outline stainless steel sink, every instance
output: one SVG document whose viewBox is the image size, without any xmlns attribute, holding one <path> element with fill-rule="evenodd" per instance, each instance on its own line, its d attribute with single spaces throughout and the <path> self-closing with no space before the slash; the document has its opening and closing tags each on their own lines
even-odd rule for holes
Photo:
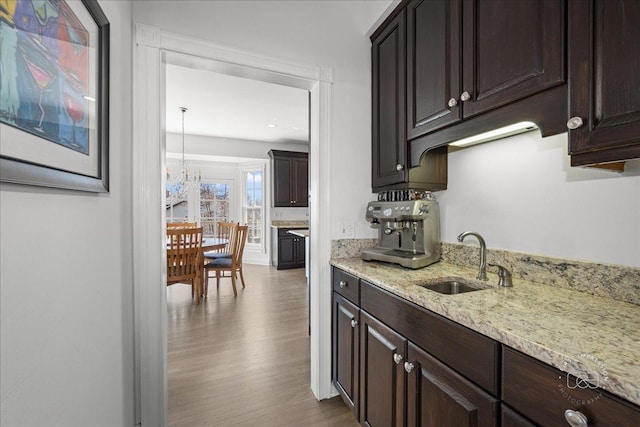
<svg viewBox="0 0 640 427">
<path fill-rule="evenodd" d="M 485 289 L 480 287 L 475 287 L 463 282 L 455 280 L 451 280 L 442 282 L 422 285 L 424 288 L 443 294 L 456 294 L 470 292 Z"/>
</svg>

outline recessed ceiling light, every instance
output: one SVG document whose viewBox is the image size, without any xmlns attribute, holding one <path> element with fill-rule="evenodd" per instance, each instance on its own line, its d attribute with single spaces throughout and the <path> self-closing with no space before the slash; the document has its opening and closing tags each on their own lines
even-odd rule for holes
<svg viewBox="0 0 640 427">
<path fill-rule="evenodd" d="M 277 124 L 275 124 L 271 123 L 267 125 L 269 128 L 276 128 L 277 126 Z"/>
</svg>

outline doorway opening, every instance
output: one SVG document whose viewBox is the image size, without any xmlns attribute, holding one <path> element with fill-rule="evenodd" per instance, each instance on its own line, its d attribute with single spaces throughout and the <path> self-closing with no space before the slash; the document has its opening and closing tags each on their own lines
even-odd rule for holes
<svg viewBox="0 0 640 427">
<path fill-rule="evenodd" d="M 133 178 L 134 190 L 133 205 L 134 279 L 136 299 L 136 379 L 138 419 L 149 425 L 165 425 L 167 396 L 166 377 L 166 289 L 157 285 L 164 282 L 164 253 L 157 248 L 162 247 L 164 210 L 158 210 L 158 206 L 163 206 L 164 192 L 158 190 L 158 184 L 166 175 L 166 162 L 164 156 L 166 145 L 164 122 L 166 64 L 193 66 L 234 75 L 253 78 L 304 89 L 310 91 L 310 154 L 312 161 L 310 167 L 310 180 L 313 191 L 310 196 L 310 229 L 319 236 L 329 236 L 329 148 L 332 69 L 325 67 L 307 66 L 269 58 L 166 32 L 154 27 L 137 24 L 134 69 L 134 111 Z M 310 319 L 311 323 L 310 355 L 311 359 L 310 386 L 317 399 L 325 399 L 336 394 L 331 384 L 331 323 L 330 319 L 331 297 L 329 260 L 331 248 L 330 239 L 312 239 L 310 291 L 312 300 Z"/>
</svg>

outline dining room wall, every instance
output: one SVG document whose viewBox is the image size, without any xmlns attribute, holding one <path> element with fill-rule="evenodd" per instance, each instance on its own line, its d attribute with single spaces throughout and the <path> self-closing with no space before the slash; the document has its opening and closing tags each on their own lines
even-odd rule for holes
<svg viewBox="0 0 640 427">
<path fill-rule="evenodd" d="M 111 33 L 110 66 L 110 193 L 94 194 L 0 183 L 0 381 L 1 393 L 0 426 L 131 426 L 135 424 L 134 395 L 134 372 L 132 232 L 132 6 L 130 1 L 98 1 L 110 22 Z"/>
</svg>

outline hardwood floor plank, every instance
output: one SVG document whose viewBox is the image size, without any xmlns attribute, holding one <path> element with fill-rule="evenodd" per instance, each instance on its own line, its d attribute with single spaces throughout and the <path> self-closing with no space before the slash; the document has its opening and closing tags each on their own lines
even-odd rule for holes
<svg viewBox="0 0 640 427">
<path fill-rule="evenodd" d="M 200 305 L 192 304 L 190 287 L 181 285 L 173 285 L 167 289 L 168 338 L 169 426 L 284 426 L 351 427 L 359 425 L 340 397 L 318 402 L 310 390 L 310 365 L 309 352 L 307 287 L 303 269 L 277 271 L 270 267 L 246 265 L 245 270 L 246 289 L 238 288 L 238 296 L 234 298 L 229 279 L 222 280 L 219 291 L 215 286 L 215 279 L 210 282 L 208 298 Z"/>
</svg>

